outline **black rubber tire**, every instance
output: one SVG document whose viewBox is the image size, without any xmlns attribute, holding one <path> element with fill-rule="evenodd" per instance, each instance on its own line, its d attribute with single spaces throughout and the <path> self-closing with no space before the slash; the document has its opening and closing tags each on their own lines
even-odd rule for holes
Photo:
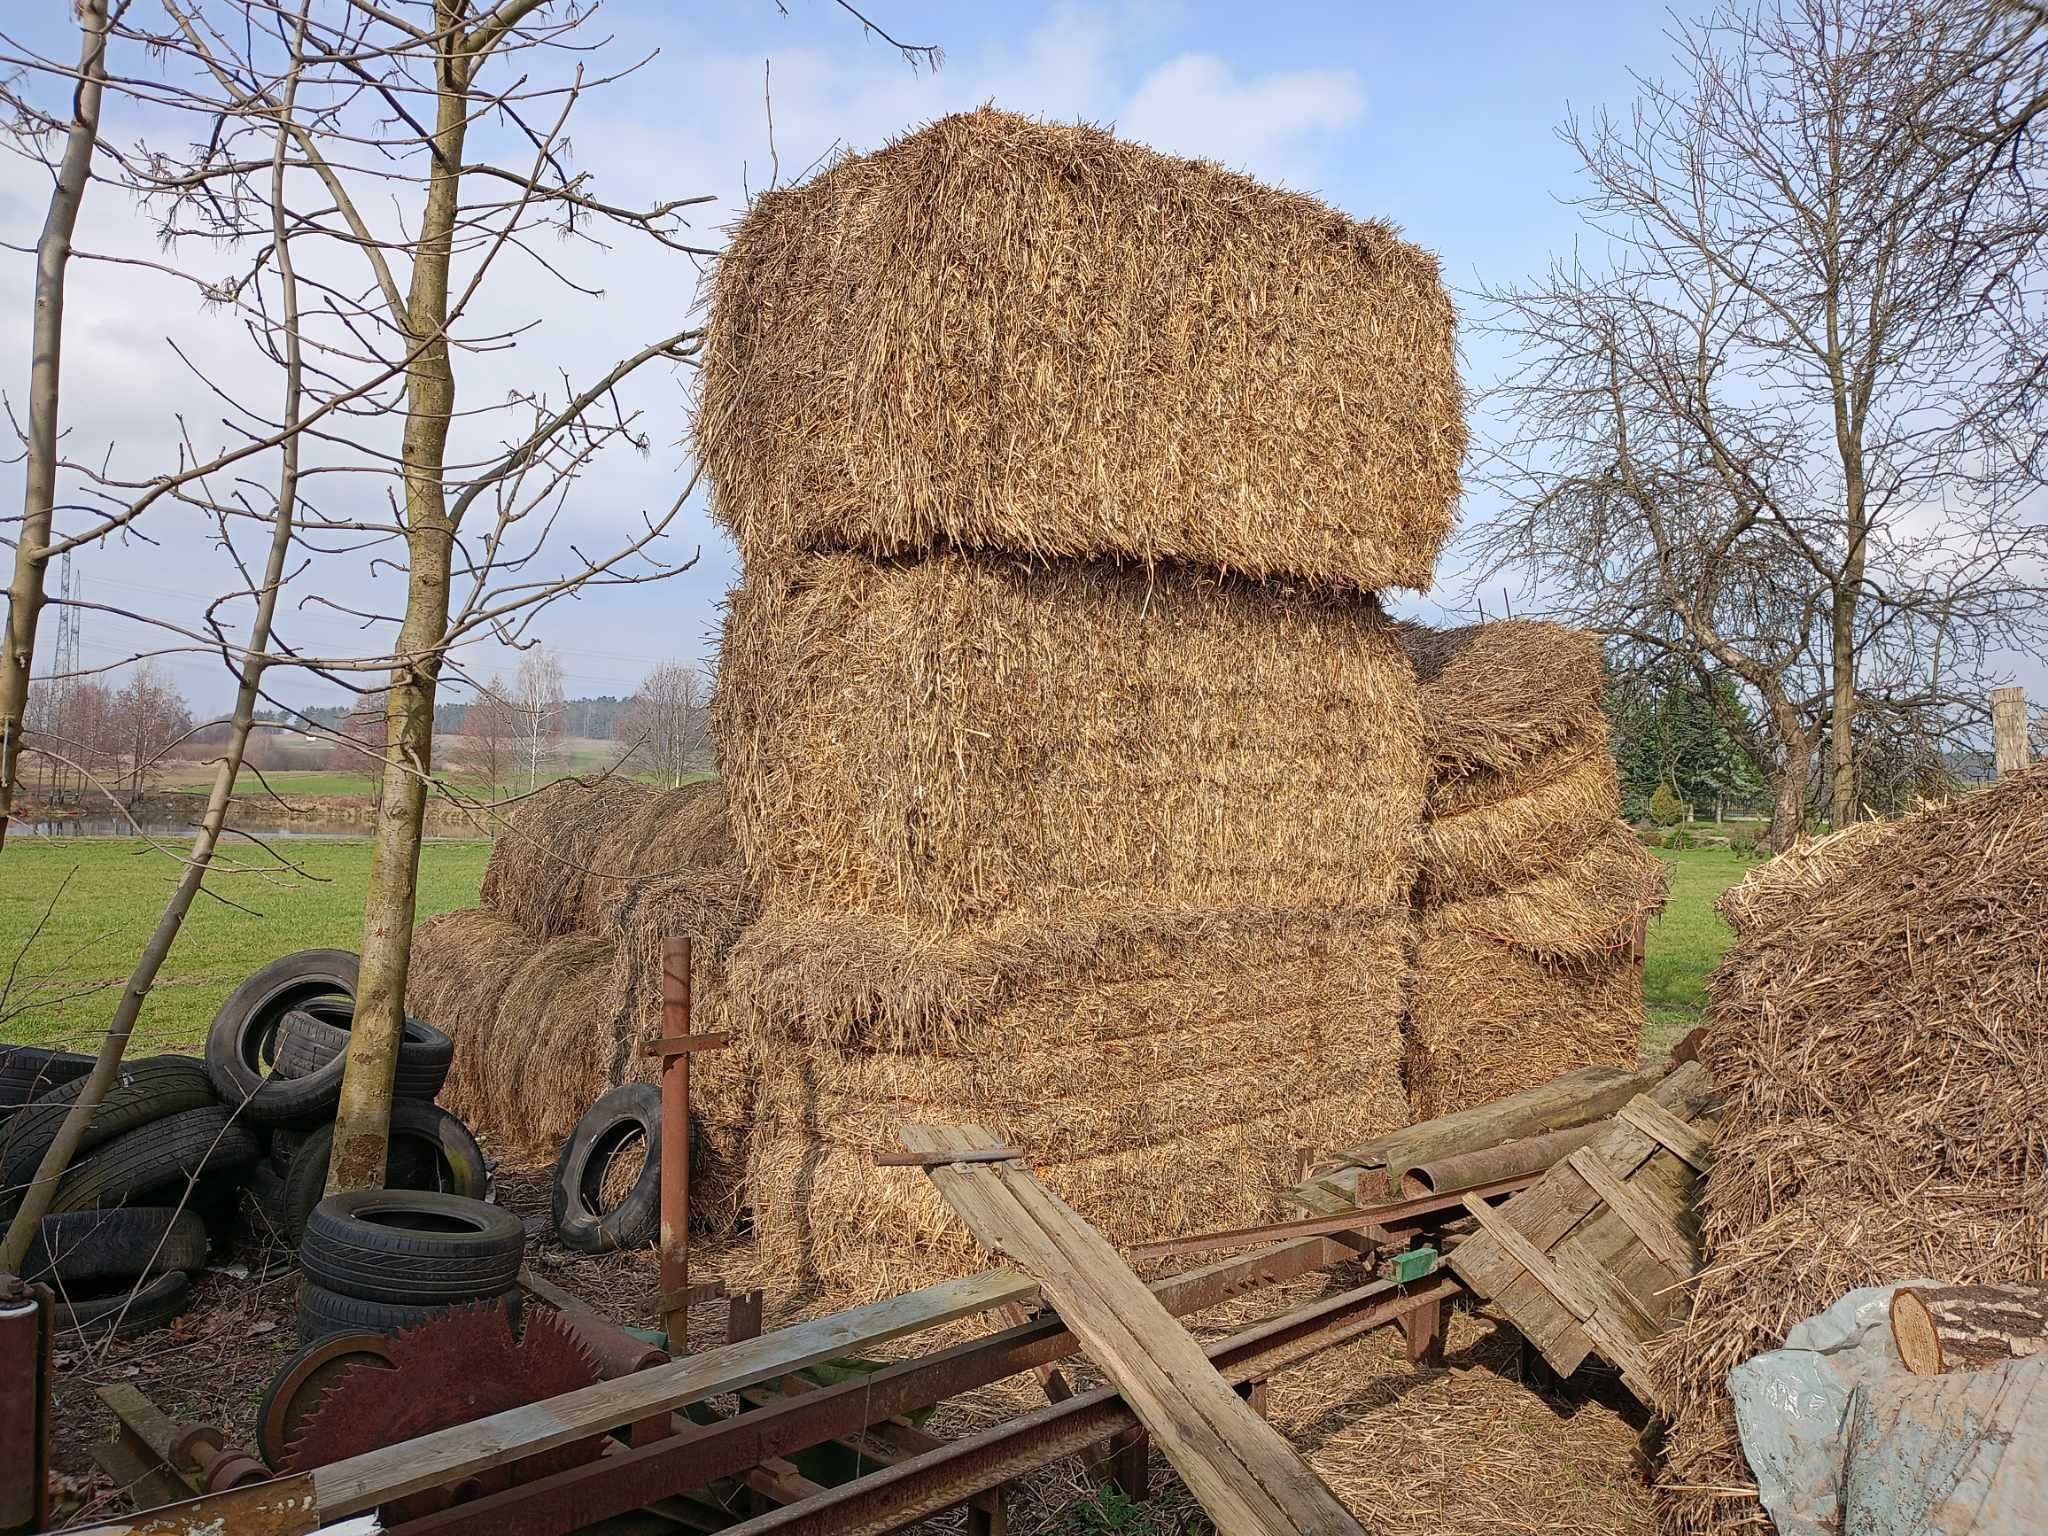
<svg viewBox="0 0 2048 1536">
<path fill-rule="evenodd" d="M 23 1045 L 0 1046 L 0 1113 L 30 1102 L 55 1088 L 84 1076 L 91 1068 L 95 1059 L 92 1055 Z"/>
<path fill-rule="evenodd" d="M 205 1064 L 192 1056 L 161 1055 L 122 1063 L 117 1079 L 97 1107 L 76 1152 L 81 1155 L 129 1131 L 174 1114 L 218 1103 Z M 0 1131 L 0 1185 L 13 1186 L 27 1183 L 85 1086 L 82 1076 L 18 1109 Z"/>
<path fill-rule="evenodd" d="M 285 1209 L 284 1178 L 266 1163 L 260 1162 L 250 1170 L 244 1187 L 252 1207 L 252 1226 L 257 1236 L 289 1244 Z"/>
<path fill-rule="evenodd" d="M 98 1295 L 73 1294 L 56 1298 L 55 1319 L 60 1341 L 65 1333 L 77 1332 L 93 1338 L 137 1336 L 168 1324 L 187 1311 L 191 1300 L 191 1280 L 185 1273 L 173 1272 L 159 1275 L 130 1297 L 130 1287 L 124 1285 Z"/>
<path fill-rule="evenodd" d="M 573 1252 L 596 1253 L 643 1248 L 658 1238 L 660 1212 L 661 1094 L 656 1084 L 627 1083 L 608 1090 L 579 1121 L 561 1150 L 552 1179 L 551 1215 L 558 1240 Z M 635 1139 L 644 1140 L 645 1156 L 641 1173 L 624 1199 L 607 1211 L 599 1208 L 599 1193 L 610 1159 Z"/>
<path fill-rule="evenodd" d="M 205 1268 L 209 1247 L 206 1225 L 197 1212 L 167 1207 L 121 1207 L 103 1210 L 60 1213 L 43 1218 L 28 1249 L 22 1279 L 30 1281 L 48 1281 L 67 1294 L 88 1292 L 117 1283 L 130 1284 L 140 1277 L 176 1272 L 193 1273 Z"/>
<path fill-rule="evenodd" d="M 284 1078 L 310 1078 L 347 1053 L 353 1009 L 318 1002 L 291 1011 L 280 1024 L 275 1049 L 275 1071 Z M 454 1056 L 452 1039 L 421 1020 L 406 1016 L 392 1088 L 395 1098 L 432 1101 L 445 1083 Z"/>
<path fill-rule="evenodd" d="M 173 1115 L 117 1137 L 69 1169 L 59 1181 L 50 1208 L 55 1213 L 128 1203 L 168 1185 L 179 1184 L 203 1172 L 216 1174 L 247 1168 L 261 1159 L 261 1149 L 250 1132 L 232 1121 L 231 1111 L 218 1105 Z"/>
<path fill-rule="evenodd" d="M 308 1280 L 301 1290 L 298 1329 L 302 1346 L 336 1333 L 367 1331 L 391 1335 L 464 1303 L 401 1304 L 347 1296 L 326 1289 Z M 522 1293 L 515 1287 L 495 1296 L 471 1300 L 495 1300 L 506 1307 L 516 1330 L 519 1321 Z"/>
<path fill-rule="evenodd" d="M 311 1135 L 311 1131 L 290 1127 L 277 1127 L 271 1131 L 268 1144 L 268 1160 L 270 1168 L 281 1178 L 288 1172 L 291 1162 L 297 1151 Z"/>
<path fill-rule="evenodd" d="M 467 1127 L 451 1113 L 432 1104 L 396 1099 L 391 1106 L 385 1185 L 389 1188 L 444 1194 L 482 1202 L 490 1192 L 490 1177 L 482 1150 Z M 313 1129 L 300 1144 L 284 1177 L 281 1209 L 286 1239 L 295 1246 L 301 1241 L 310 1215 L 324 1196 L 333 1139 L 332 1124 Z"/>
<path fill-rule="evenodd" d="M 352 1298 L 401 1305 L 441 1304 L 489 1298 L 515 1286 L 524 1255 L 524 1228 L 518 1217 L 498 1206 L 457 1196 L 402 1190 L 356 1190 L 323 1199 L 309 1215 L 300 1247 L 300 1263 L 309 1284 Z"/>
<path fill-rule="evenodd" d="M 309 1124 L 329 1116 L 338 1100 L 345 1059 L 339 1058 L 306 1077 L 285 1078 L 275 1073 L 276 1036 L 287 1013 L 321 997 L 354 997 L 359 957 L 349 951 L 322 949 L 291 953 L 255 972 L 229 995 L 210 1026 L 206 1044 L 207 1065 L 219 1098 L 257 1124 Z"/>
</svg>

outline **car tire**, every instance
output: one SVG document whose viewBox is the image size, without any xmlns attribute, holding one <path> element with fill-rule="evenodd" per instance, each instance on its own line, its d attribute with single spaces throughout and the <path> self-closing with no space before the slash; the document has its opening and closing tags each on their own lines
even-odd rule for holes
<svg viewBox="0 0 2048 1536">
<path fill-rule="evenodd" d="M 122 1063 L 116 1080 L 97 1107 L 75 1152 L 79 1156 L 125 1133 L 171 1115 L 218 1103 L 206 1066 L 194 1057 L 163 1055 Z M 0 1184 L 11 1186 L 27 1183 L 85 1087 L 83 1076 L 55 1089 L 15 1111 L 0 1132 Z"/>
<path fill-rule="evenodd" d="M 391 1335 L 450 1311 L 453 1306 L 493 1301 L 505 1307 L 516 1331 L 520 1316 L 522 1293 L 515 1287 L 493 1297 L 473 1298 L 468 1302 L 426 1304 L 385 1302 L 335 1293 L 308 1280 L 302 1288 L 298 1329 L 302 1347 L 337 1333 L 370 1332 Z"/>
<path fill-rule="evenodd" d="M 65 1294 L 75 1294 L 170 1273 L 194 1273 L 206 1267 L 209 1245 L 205 1223 L 195 1211 L 166 1207 L 122 1207 L 103 1210 L 64 1212 L 43 1218 L 27 1251 L 22 1279 L 48 1282 Z"/>
<path fill-rule="evenodd" d="M 93 1338 L 138 1336 L 164 1326 L 183 1314 L 190 1306 L 192 1286 L 188 1275 L 176 1271 L 159 1275 L 139 1289 L 124 1285 L 99 1294 L 73 1294 L 56 1299 L 54 1320 L 60 1340 L 66 1333 L 75 1332 Z"/>
<path fill-rule="evenodd" d="M 489 1298 L 515 1287 L 524 1256 L 525 1232 L 518 1217 L 498 1206 L 458 1196 L 403 1190 L 353 1190 L 321 1200 L 306 1220 L 299 1261 L 310 1285 L 360 1300 L 403 1305 L 443 1304 Z"/>
<path fill-rule="evenodd" d="M 579 1121 L 561 1150 L 552 1179 L 551 1215 L 558 1240 L 573 1252 L 598 1253 L 643 1248 L 657 1239 L 660 1212 L 661 1094 L 656 1084 L 627 1083 L 608 1090 Z M 637 1140 L 645 1144 L 642 1171 L 627 1194 L 609 1210 L 601 1207 L 600 1191 L 611 1160 Z"/>
<path fill-rule="evenodd" d="M 452 1195 L 481 1203 L 490 1193 L 490 1178 L 482 1150 L 467 1127 L 451 1113 L 434 1105 L 404 1099 L 392 1102 L 387 1155 L 387 1188 Z M 310 1216 L 324 1197 L 335 1128 L 330 1124 L 311 1131 L 298 1146 L 283 1180 L 281 1208 L 286 1238 L 295 1246 L 301 1241 Z"/>
<path fill-rule="evenodd" d="M 285 1209 L 284 1178 L 266 1163 L 260 1162 L 250 1170 L 244 1187 L 252 1209 L 252 1224 L 256 1235 L 289 1245 L 288 1226 Z"/>
<path fill-rule="evenodd" d="M 112 1139 L 89 1156 L 73 1164 L 57 1183 L 50 1210 L 59 1213 L 128 1203 L 170 1185 L 181 1184 L 204 1173 L 222 1173 L 246 1168 L 260 1160 L 261 1150 L 251 1133 L 235 1122 L 230 1110 L 217 1105 L 172 1115 Z"/>
<path fill-rule="evenodd" d="M 277 1035 L 287 1013 L 326 996 L 354 999 L 359 958 L 350 951 L 326 949 L 294 952 L 260 969 L 230 993 L 209 1028 L 206 1045 L 207 1066 L 218 1094 L 227 1105 L 241 1109 L 254 1124 L 313 1124 L 329 1114 L 338 1101 L 345 1058 L 338 1058 L 310 1076 L 289 1079 L 275 1072 Z"/>
<path fill-rule="evenodd" d="M 352 1009 L 318 1001 L 290 1012 L 279 1026 L 275 1051 L 275 1069 L 280 1076 L 291 1078 L 312 1077 L 346 1054 L 351 1036 Z M 453 1039 L 422 1021 L 406 1015 L 394 1077 L 393 1094 L 398 1099 L 433 1100 L 444 1085 L 453 1060 Z"/>
<path fill-rule="evenodd" d="M 93 1055 L 22 1045 L 0 1047 L 0 1113 L 31 1102 L 55 1088 L 84 1076 L 90 1071 L 95 1059 Z"/>
</svg>

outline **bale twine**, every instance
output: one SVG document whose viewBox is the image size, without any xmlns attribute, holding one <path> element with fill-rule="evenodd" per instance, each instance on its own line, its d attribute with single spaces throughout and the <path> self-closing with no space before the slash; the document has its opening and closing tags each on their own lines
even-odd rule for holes
<svg viewBox="0 0 2048 1536">
<path fill-rule="evenodd" d="M 1725 1379 L 1730 1366 L 1782 1343 L 1787 1328 L 1855 1287 L 1924 1276 L 1941 1283 L 2038 1281 L 2048 1275 L 2048 922 L 2048 764 L 1873 831 L 1798 906 L 1797 920 L 1745 932 L 1714 975 L 1704 1056 L 1726 1100 L 1704 1193 L 1703 1264 L 1688 1320 L 1656 1362 L 1678 1404 L 1660 1491 L 1660 1521 L 1670 1533 L 1729 1533 L 1764 1523 L 1735 1432 Z"/>
<path fill-rule="evenodd" d="M 1424 780 L 1414 682 L 1388 622 L 1370 599 L 1319 599 L 1191 573 L 1074 566 L 1039 569 L 1015 562 L 947 555 L 905 565 L 840 555 L 809 560 L 794 574 L 751 573 L 730 602 L 713 720 L 736 839 L 765 909 L 898 918 L 940 933 L 1013 916 L 1142 907 L 1312 906 L 1373 910 L 1406 902 Z"/>
<path fill-rule="evenodd" d="M 920 1172 L 874 1167 L 874 1153 L 895 1147 L 904 1122 L 982 1123 L 1024 1148 L 1040 1177 L 1116 1243 L 1276 1215 L 1279 1191 L 1333 1145 L 1386 1131 L 1407 1119 L 1400 1027 L 1409 938 L 1405 919 L 1355 919 L 1342 938 L 1325 931 L 1318 965 L 1184 944 L 1176 974 L 1100 966 L 1062 977 L 992 979 L 982 995 L 998 999 L 978 1021 L 956 1005 L 949 1034 L 908 1036 L 895 1025 L 790 1038 L 790 1017 L 747 991 L 746 978 L 773 974 L 746 937 L 734 951 L 733 991 L 756 1045 L 760 1085 L 749 1177 L 763 1278 L 858 1297 L 926 1283 L 986 1261 Z M 1145 945 L 1107 947 L 1127 960 Z"/>
<path fill-rule="evenodd" d="M 855 550 L 886 556 L 951 548 L 1007 552 L 1041 560 L 1110 558 L 1168 562 L 1353 589 L 1426 588 L 1451 523 L 1466 435 L 1455 357 L 1455 315 L 1433 258 L 1378 221 L 1356 222 L 1309 197 L 1269 188 L 1211 164 L 1167 157 L 1084 125 L 1048 124 L 988 109 L 947 117 L 873 154 L 843 159 L 809 181 L 756 198 L 717 265 L 696 438 L 723 519 L 752 571 L 804 551 Z"/>
</svg>

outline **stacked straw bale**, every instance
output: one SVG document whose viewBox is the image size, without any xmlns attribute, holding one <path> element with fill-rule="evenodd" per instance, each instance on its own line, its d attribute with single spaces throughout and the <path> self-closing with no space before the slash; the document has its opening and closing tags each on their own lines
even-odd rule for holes
<svg viewBox="0 0 2048 1536">
<path fill-rule="evenodd" d="M 2048 764 L 1966 797 L 1916 813 L 1837 848 L 1826 876 L 1797 907 L 1797 922 L 1771 922 L 1744 933 L 1713 977 L 1704 1056 L 1727 1100 L 1704 1193 L 1704 1264 L 1689 1320 L 1657 1361 L 1678 1403 L 1661 1494 L 1661 1523 L 1670 1533 L 1727 1533 L 1765 1525 L 1737 1439 L 1725 1380 L 1732 1365 L 1781 1344 L 1788 1328 L 1855 1287 L 1926 1277 L 1941 1283 L 2039 1281 L 2048 1276 L 2048 901 Z"/>
<path fill-rule="evenodd" d="M 873 1167 L 905 1121 L 983 1122 L 1023 1146 L 1045 1180 L 1118 1241 L 1270 1214 L 1307 1156 L 1406 1119 L 1402 1026 L 1424 775 L 1416 684 L 1377 590 L 1426 584 L 1449 523 L 1464 438 L 1450 308 L 1433 260 L 1381 226 L 1087 129 L 980 112 L 957 116 L 755 203 L 718 266 L 697 432 L 717 511 L 742 550 L 746 576 L 729 602 L 713 723 L 737 846 L 762 914 L 731 951 L 726 988 L 761 1072 L 750 1179 L 763 1277 L 867 1295 L 973 1265 L 977 1253 L 919 1172 Z"/>
<path fill-rule="evenodd" d="M 415 938 L 407 1005 L 452 1035 L 457 1051 L 442 1102 L 489 1138 L 501 1156 L 550 1161 L 594 1099 L 619 1082 L 652 1079 L 655 1065 L 637 1047 L 660 1033 L 660 946 L 670 934 L 692 937 L 694 1021 L 703 1030 L 728 1025 L 725 957 L 752 911 L 752 899 L 727 829 L 722 788 L 716 782 L 670 791 L 614 779 L 591 787 L 567 779 L 516 807 L 493 850 L 483 883 L 484 906 L 428 919 Z M 743 1048 L 704 1054 L 692 1069 L 692 1111 L 699 1128 L 700 1159 L 692 1169 L 693 1214 L 724 1230 L 743 1209 L 746 1141 L 752 1115 L 753 1080 Z"/>
<path fill-rule="evenodd" d="M 1578 1066 L 1635 1064 L 1644 1022 L 1641 981 L 1630 950 L 1636 920 L 1663 902 L 1664 869 L 1620 820 L 1617 778 L 1601 708 L 1603 685 L 1598 637 L 1545 622 L 1512 620 L 1447 631 L 1404 625 L 1400 631 L 1421 685 L 1429 782 L 1419 852 L 1417 973 L 1409 1018 L 1411 1099 L 1418 1120 L 1506 1097 Z"/>
<path fill-rule="evenodd" d="M 1381 222 L 1357 222 L 1308 197 L 1271 189 L 1211 164 L 1167 157 L 1086 126 L 1049 124 L 988 109 L 946 118 L 873 154 L 844 159 L 810 181 L 757 198 L 719 261 L 696 437 L 720 515 L 751 570 L 823 549 L 917 556 L 943 546 L 1039 559 L 1164 561 L 1349 589 L 1426 588 L 1451 523 L 1466 435 L 1455 355 L 1455 315 L 1434 259 Z"/>
</svg>

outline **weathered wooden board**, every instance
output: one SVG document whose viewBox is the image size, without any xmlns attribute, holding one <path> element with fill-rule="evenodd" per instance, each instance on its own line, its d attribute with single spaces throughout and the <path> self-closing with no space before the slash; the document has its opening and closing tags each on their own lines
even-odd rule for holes
<svg viewBox="0 0 2048 1536">
<path fill-rule="evenodd" d="M 1355 1518 L 1282 1437 L 1229 1387 L 1197 1344 L 1094 1229 L 1046 1189 L 1019 1161 L 935 1165 L 928 1170 L 936 1188 L 979 1240 L 1035 1277 L 1062 1321 L 1112 1381 L 1222 1532 L 1295 1536 L 1300 1532 L 1363 1533 Z M 972 1152 L 997 1143 L 998 1137 L 982 1127 L 905 1126 L 901 1135 L 907 1149 L 915 1153 Z"/>
</svg>

